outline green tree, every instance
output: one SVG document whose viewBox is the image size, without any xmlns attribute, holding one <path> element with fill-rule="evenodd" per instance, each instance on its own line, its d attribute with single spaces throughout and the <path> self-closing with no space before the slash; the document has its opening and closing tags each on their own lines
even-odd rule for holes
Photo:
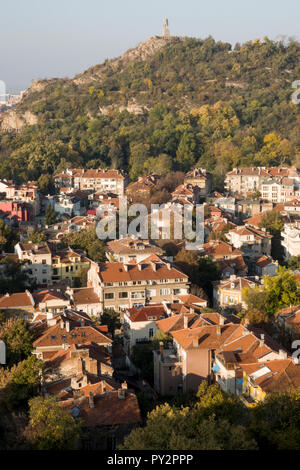
<svg viewBox="0 0 300 470">
<path fill-rule="evenodd" d="M 23 408 L 27 405 L 28 399 L 36 395 L 39 390 L 45 366 L 44 362 L 38 359 L 34 355 L 30 355 L 28 358 L 9 368 L 0 368 L 0 409 L 17 412 L 16 411 Z"/>
<path fill-rule="evenodd" d="M 269 313 L 273 314 L 279 309 L 285 306 L 296 305 L 300 303 L 300 292 L 295 275 L 283 267 L 278 267 L 277 275 L 272 277 L 268 276 L 264 276 L 264 288 L 268 295 L 268 304 L 267 308 Z"/>
<path fill-rule="evenodd" d="M 49 226 L 54 224 L 56 221 L 56 214 L 54 210 L 51 206 L 50 203 L 47 207 L 45 215 L 45 224 Z"/>
<path fill-rule="evenodd" d="M 53 176 L 50 174 L 43 174 L 39 177 L 38 182 L 38 188 L 40 192 L 44 195 L 51 195 L 55 193 L 55 186 Z"/>
<path fill-rule="evenodd" d="M 80 435 L 81 427 L 81 422 L 74 419 L 68 410 L 58 405 L 56 397 L 49 397 L 45 398 L 39 397 L 34 397 L 29 402 L 29 423 L 25 431 L 25 435 L 27 439 L 31 444 L 32 448 L 36 450 L 69 450 L 76 449 Z"/>
<path fill-rule="evenodd" d="M 31 231 L 30 231 L 29 235 L 26 241 L 29 242 L 31 241 L 33 243 L 40 243 L 46 241 L 47 241 L 47 237 L 45 231 L 33 230 Z"/>
<path fill-rule="evenodd" d="M 23 269 L 23 262 L 16 261 L 15 259 L 9 256 L 5 256 L 0 262 L 3 268 L 0 278 L 0 293 L 3 294 L 16 292 L 20 292 L 24 291 L 27 285 L 29 280 L 27 275 Z"/>
<path fill-rule="evenodd" d="M 273 236 L 272 240 L 271 251 L 272 256 L 276 261 L 277 259 L 281 265 L 284 257 L 284 252 L 281 243 L 281 233 L 283 229 L 284 224 L 283 219 L 280 213 L 276 211 L 267 211 L 264 212 L 259 225 L 260 228 L 264 228 Z"/>
<path fill-rule="evenodd" d="M 114 338 L 116 329 L 118 329 L 121 327 L 120 316 L 119 312 L 117 312 L 113 309 L 105 309 L 102 315 L 101 316 L 101 324 L 103 325 L 107 325 L 109 333 L 113 336 L 111 337 Z"/>
<path fill-rule="evenodd" d="M 205 383 L 200 389 L 197 395 L 199 400 L 194 404 L 179 408 L 166 403 L 157 407 L 147 415 L 146 426 L 141 429 L 133 430 L 130 435 L 125 438 L 124 444 L 120 449 L 125 450 L 153 450 L 157 449 L 168 450 L 228 450 L 257 449 L 257 445 L 254 439 L 250 437 L 245 426 L 240 424 L 241 418 L 246 412 L 242 409 L 242 405 L 237 398 L 226 395 L 216 386 L 208 387 Z"/>
<path fill-rule="evenodd" d="M 33 348 L 32 344 L 34 337 L 32 330 L 30 330 L 28 324 L 24 319 L 20 318 L 9 318 L 8 320 L 0 325 L 0 339 L 3 340 L 6 345 L 7 364 L 10 366 L 26 358 L 30 355 Z"/>
</svg>

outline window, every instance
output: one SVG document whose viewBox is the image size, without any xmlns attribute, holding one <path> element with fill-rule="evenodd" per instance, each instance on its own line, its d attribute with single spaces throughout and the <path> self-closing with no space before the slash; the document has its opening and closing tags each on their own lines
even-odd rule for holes
<svg viewBox="0 0 300 470">
<path fill-rule="evenodd" d="M 160 295 L 169 295 L 170 293 L 170 289 L 168 288 L 162 288 L 164 289 L 160 289 Z"/>
<path fill-rule="evenodd" d="M 124 298 L 128 298 L 128 292 L 119 292 L 119 297 L 120 299 Z"/>
<path fill-rule="evenodd" d="M 149 331 L 149 338 L 152 338 L 154 334 L 153 332 L 153 328 L 150 328 Z"/>
<path fill-rule="evenodd" d="M 46 264 L 46 260 L 43 259 L 42 262 L 42 264 Z"/>
<path fill-rule="evenodd" d="M 114 293 L 105 293 L 104 296 L 105 299 L 107 300 L 114 299 Z"/>
</svg>

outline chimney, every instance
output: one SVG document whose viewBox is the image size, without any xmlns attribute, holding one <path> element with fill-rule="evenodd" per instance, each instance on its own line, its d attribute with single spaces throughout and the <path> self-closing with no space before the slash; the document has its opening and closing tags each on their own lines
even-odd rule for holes
<svg viewBox="0 0 300 470">
<path fill-rule="evenodd" d="M 193 314 L 195 313 L 195 311 L 194 307 L 190 307 L 190 313 Z"/>
<path fill-rule="evenodd" d="M 184 329 L 187 329 L 188 327 L 188 315 L 186 312 L 183 317 L 184 319 Z"/>
<path fill-rule="evenodd" d="M 156 263 L 152 262 L 151 264 L 152 264 L 153 271 L 155 271 L 156 273 L 157 268 Z"/>
<path fill-rule="evenodd" d="M 220 317 L 219 323 L 220 325 L 224 325 L 225 321 L 225 319 L 221 314 Z"/>
<path fill-rule="evenodd" d="M 142 271 L 142 266 L 143 268 L 142 264 L 138 264 L 138 270 L 141 271 Z"/>
<path fill-rule="evenodd" d="M 168 263 L 166 264 L 168 269 L 171 270 L 171 263 Z"/>
<path fill-rule="evenodd" d="M 92 391 L 90 392 L 89 393 L 89 406 L 90 408 L 94 408 L 95 404 L 94 403 L 94 396 Z"/>
<path fill-rule="evenodd" d="M 60 322 L 60 328 L 63 330 L 65 326 L 64 322 L 62 319 Z"/>
<path fill-rule="evenodd" d="M 118 398 L 121 399 L 125 399 L 126 391 L 125 389 L 121 388 L 122 389 L 118 389 Z"/>
<path fill-rule="evenodd" d="M 199 345 L 199 340 L 197 336 L 194 336 L 193 339 L 193 347 L 198 347 Z"/>
<path fill-rule="evenodd" d="M 279 355 L 280 359 L 286 359 L 287 357 L 287 352 L 282 349 L 279 350 Z"/>
<path fill-rule="evenodd" d="M 124 264 L 124 269 L 127 273 L 128 271 L 128 265 L 126 264 Z"/>
<path fill-rule="evenodd" d="M 126 381 L 125 381 L 121 384 L 121 388 L 124 390 L 127 390 L 128 387 Z"/>
<path fill-rule="evenodd" d="M 221 326 L 219 325 L 217 325 L 216 333 L 219 337 L 221 334 Z"/>
<path fill-rule="evenodd" d="M 66 321 L 66 332 L 69 333 L 70 331 L 70 322 L 68 321 Z"/>
<path fill-rule="evenodd" d="M 262 334 L 259 336 L 261 337 L 260 342 L 260 346 L 263 346 L 265 342 L 265 336 L 266 335 Z"/>
</svg>

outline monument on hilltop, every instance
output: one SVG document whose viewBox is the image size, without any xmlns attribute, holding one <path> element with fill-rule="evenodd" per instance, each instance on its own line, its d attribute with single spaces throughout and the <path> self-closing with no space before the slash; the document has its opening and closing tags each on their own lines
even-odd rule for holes
<svg viewBox="0 0 300 470">
<path fill-rule="evenodd" d="M 168 20 L 165 16 L 163 23 L 163 37 L 170 37 L 170 33 Z"/>
</svg>

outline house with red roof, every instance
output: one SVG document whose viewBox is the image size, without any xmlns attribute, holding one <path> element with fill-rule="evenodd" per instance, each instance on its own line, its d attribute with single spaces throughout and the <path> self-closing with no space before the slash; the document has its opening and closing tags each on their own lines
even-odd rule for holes
<svg viewBox="0 0 300 470">
<path fill-rule="evenodd" d="M 98 263 L 92 262 L 88 274 L 88 287 L 93 287 L 100 300 L 101 312 L 106 308 L 111 308 L 117 311 L 124 311 L 129 308 L 135 307 L 148 304 L 156 304 L 164 302 L 172 302 L 176 299 L 178 295 L 186 295 L 189 291 L 189 283 L 188 276 L 182 272 L 173 265 L 154 254 L 137 263 L 123 263 L 119 262 L 105 263 Z"/>
<path fill-rule="evenodd" d="M 157 330 L 157 321 L 167 317 L 166 307 L 162 304 L 151 304 L 149 305 L 142 305 L 138 307 L 129 308 L 125 310 L 123 315 L 124 321 L 124 347 L 128 354 L 130 353 L 134 345 L 140 343 L 150 342 L 153 338 Z"/>
</svg>

